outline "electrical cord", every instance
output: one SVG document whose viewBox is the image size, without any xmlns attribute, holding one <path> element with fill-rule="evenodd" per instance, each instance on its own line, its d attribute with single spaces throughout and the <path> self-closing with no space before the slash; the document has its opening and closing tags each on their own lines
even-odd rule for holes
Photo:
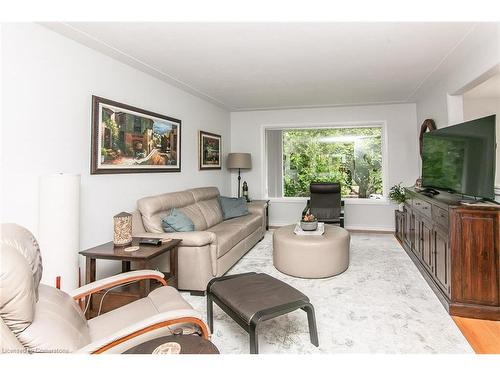
<svg viewBox="0 0 500 375">
<path fill-rule="evenodd" d="M 184 334 L 191 335 L 195 334 L 199 336 L 201 336 L 201 332 L 199 332 L 196 328 L 178 328 L 172 330 L 169 326 L 166 327 L 171 335 L 175 335 Z M 109 292 L 114 289 L 132 284 L 139 281 L 135 280 L 137 281 L 133 281 L 123 284 L 117 285 L 113 287 L 106 289 L 106 290 L 102 297 L 100 301 L 98 312 L 96 316 L 96 317 L 100 315 L 101 313 L 103 303 L 104 299 L 108 293 Z M 85 315 L 90 305 L 90 301 L 92 297 L 93 296 L 89 296 L 84 312 Z M 179 329 L 182 331 L 180 332 L 179 333 Z"/>
<path fill-rule="evenodd" d="M 98 312 L 96 316 L 99 316 L 101 312 L 102 306 L 104 299 L 108 293 L 109 292 L 114 289 L 132 284 L 138 281 L 133 281 L 126 283 L 118 285 L 117 285 L 106 290 L 100 301 Z"/>
<path fill-rule="evenodd" d="M 96 316 L 99 316 L 101 312 L 103 301 L 106 296 L 108 292 L 116 288 L 132 284 L 133 283 L 138 281 L 132 281 L 127 283 L 118 285 L 115 286 L 107 289 L 106 290 L 100 301 L 100 303 L 98 313 Z M 84 310 L 83 313 L 86 314 L 90 305 L 90 300 L 91 302 L 92 295 L 90 295 L 87 302 Z"/>
</svg>

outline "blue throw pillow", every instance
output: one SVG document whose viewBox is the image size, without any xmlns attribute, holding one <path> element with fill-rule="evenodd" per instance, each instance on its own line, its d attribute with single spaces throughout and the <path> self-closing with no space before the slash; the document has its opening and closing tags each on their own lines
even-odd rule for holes
<svg viewBox="0 0 500 375">
<path fill-rule="evenodd" d="M 226 220 L 237 217 L 243 216 L 248 214 L 247 202 L 244 197 L 240 198 L 235 198 L 219 196 L 219 200 L 223 214 L 224 220 Z"/>
<path fill-rule="evenodd" d="M 162 227 L 165 232 L 185 232 L 194 231 L 194 224 L 190 218 L 185 215 L 182 211 L 173 208 L 169 214 L 162 219 Z"/>
</svg>

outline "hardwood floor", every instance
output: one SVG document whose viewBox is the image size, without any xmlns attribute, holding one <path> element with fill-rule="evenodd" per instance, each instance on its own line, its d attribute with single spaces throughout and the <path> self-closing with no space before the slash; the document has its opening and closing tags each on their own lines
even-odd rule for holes
<svg viewBox="0 0 500 375">
<path fill-rule="evenodd" d="M 453 319 L 474 350 L 478 354 L 500 354 L 500 321 L 474 319 L 452 316 Z"/>
</svg>

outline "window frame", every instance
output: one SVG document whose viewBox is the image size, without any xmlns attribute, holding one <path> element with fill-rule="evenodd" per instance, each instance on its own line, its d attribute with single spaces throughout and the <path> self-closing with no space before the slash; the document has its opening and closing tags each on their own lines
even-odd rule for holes
<svg viewBox="0 0 500 375">
<path fill-rule="evenodd" d="M 387 138 L 387 122 L 382 120 L 375 120 L 373 121 L 353 121 L 339 122 L 317 123 L 302 123 L 266 124 L 261 125 L 261 148 L 262 152 L 261 157 L 261 169 L 262 173 L 261 178 L 262 184 L 261 188 L 264 193 L 265 199 L 280 202 L 297 202 L 306 201 L 308 197 L 269 197 L 268 186 L 268 164 L 267 143 L 266 130 L 305 130 L 331 128 L 356 128 L 377 127 L 381 128 L 382 175 L 382 179 L 383 199 L 357 198 L 342 198 L 345 202 L 361 204 L 366 204 L 387 203 L 388 185 L 388 152 L 387 147 L 388 143 Z M 284 180 L 282 175 L 282 193 L 284 190 Z M 283 171 L 283 158 L 281 158 L 281 163 L 280 167 Z"/>
</svg>

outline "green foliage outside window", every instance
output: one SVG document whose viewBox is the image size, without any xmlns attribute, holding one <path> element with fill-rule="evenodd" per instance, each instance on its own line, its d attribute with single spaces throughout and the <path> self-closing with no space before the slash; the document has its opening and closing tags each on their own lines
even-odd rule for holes
<svg viewBox="0 0 500 375">
<path fill-rule="evenodd" d="M 381 127 L 359 127 L 355 128 L 334 128 L 283 130 L 283 157 L 284 197 L 305 197 L 309 195 L 309 183 L 314 182 L 340 182 L 342 187 L 342 196 L 347 197 L 367 198 L 372 194 L 382 194 L 382 168 Z"/>
</svg>

